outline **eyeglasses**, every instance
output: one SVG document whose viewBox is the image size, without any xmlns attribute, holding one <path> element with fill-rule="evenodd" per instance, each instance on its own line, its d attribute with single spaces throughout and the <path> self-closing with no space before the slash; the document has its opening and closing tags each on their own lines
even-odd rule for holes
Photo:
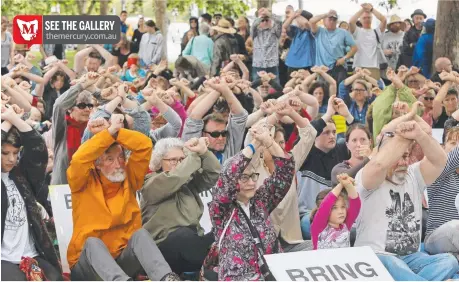
<svg viewBox="0 0 459 282">
<path fill-rule="evenodd" d="M 177 158 L 163 159 L 163 161 L 166 161 L 173 165 L 175 165 L 182 162 L 185 158 L 183 157 L 181 158 Z"/>
<path fill-rule="evenodd" d="M 267 18 L 263 18 L 261 21 L 263 24 L 263 22 L 267 22 L 271 19 Z"/>
<path fill-rule="evenodd" d="M 433 101 L 434 99 L 434 97 L 424 97 L 424 100 L 429 101 L 427 100 Z"/>
<path fill-rule="evenodd" d="M 395 136 L 395 133 L 393 132 L 385 132 L 380 141 L 378 145 L 378 147 L 377 151 L 379 152 L 379 151 L 384 139 L 385 136 L 386 138 L 386 136 L 391 138 Z"/>
<path fill-rule="evenodd" d="M 94 108 L 94 104 L 88 103 L 89 104 L 84 103 L 80 103 L 74 106 L 78 107 L 81 110 L 85 109 L 86 107 L 90 110 L 92 110 Z"/>
<path fill-rule="evenodd" d="M 354 92 L 358 93 L 362 93 L 366 91 L 366 89 L 353 89 Z"/>
<path fill-rule="evenodd" d="M 249 179 L 250 179 L 255 182 L 259 179 L 259 173 L 254 173 L 250 175 L 246 174 L 242 174 L 242 176 L 240 178 L 241 182 L 245 183 L 249 181 Z"/>
<path fill-rule="evenodd" d="M 224 130 L 226 131 L 215 131 L 211 132 L 205 131 L 204 132 L 208 134 L 213 138 L 219 138 L 220 136 L 225 137 L 227 136 L 228 132 L 228 131 Z"/>
<path fill-rule="evenodd" d="M 408 80 L 407 83 L 410 84 L 417 84 L 421 82 L 418 80 Z"/>
</svg>

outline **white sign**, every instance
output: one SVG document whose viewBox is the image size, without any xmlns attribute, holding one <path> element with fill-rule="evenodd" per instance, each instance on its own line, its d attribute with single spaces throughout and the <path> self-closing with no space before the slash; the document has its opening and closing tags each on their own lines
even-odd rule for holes
<svg viewBox="0 0 459 282">
<path fill-rule="evenodd" d="M 264 256 L 271 271 L 277 281 L 339 281 L 343 280 L 350 281 L 394 281 L 391 276 L 373 251 L 370 247 L 355 247 L 353 248 L 348 248 L 328 249 L 312 251 L 295 252 L 269 255 Z"/>
<path fill-rule="evenodd" d="M 67 260 L 67 248 L 72 236 L 73 230 L 72 208 L 71 193 L 69 185 L 54 185 L 49 187 L 49 195 L 50 195 L 55 225 L 62 267 L 64 273 L 70 273 L 69 266 Z"/>
<path fill-rule="evenodd" d="M 64 273 L 70 273 L 69 266 L 67 260 L 67 248 L 72 236 L 73 230 L 72 205 L 71 196 L 69 185 L 54 185 L 49 187 L 49 192 L 53 212 L 56 231 L 61 261 Z M 200 221 L 200 225 L 204 229 L 206 233 L 210 232 L 212 227 L 207 205 L 212 199 L 210 192 L 204 192 L 200 194 L 204 207 L 203 215 Z"/>
<path fill-rule="evenodd" d="M 432 131 L 432 135 L 441 145 L 442 143 L 442 141 L 444 129 L 442 128 L 433 128 Z"/>
</svg>

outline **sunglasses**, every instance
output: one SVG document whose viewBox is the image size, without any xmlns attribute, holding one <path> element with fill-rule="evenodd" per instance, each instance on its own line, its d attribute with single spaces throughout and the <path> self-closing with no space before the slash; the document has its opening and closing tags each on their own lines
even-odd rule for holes
<svg viewBox="0 0 459 282">
<path fill-rule="evenodd" d="M 84 103 L 80 103 L 74 106 L 78 107 L 81 110 L 85 109 L 86 107 L 90 110 L 92 110 L 94 108 L 94 104 L 88 103 L 89 104 Z"/>
<path fill-rule="evenodd" d="M 226 137 L 228 133 L 228 131 L 224 130 L 226 131 L 215 131 L 213 132 L 203 131 L 208 134 L 213 138 L 217 138 L 221 136 L 224 137 Z"/>
<path fill-rule="evenodd" d="M 259 173 L 254 173 L 250 175 L 246 174 L 242 174 L 242 176 L 240 178 L 241 182 L 245 183 L 249 181 L 249 179 L 253 179 L 251 180 L 255 182 L 259 179 Z"/>
<path fill-rule="evenodd" d="M 267 18 L 263 18 L 261 21 L 263 24 L 263 22 L 267 22 L 271 19 Z"/>
<path fill-rule="evenodd" d="M 424 97 L 424 100 L 429 101 L 427 100 L 433 101 L 434 99 L 434 97 Z"/>
</svg>

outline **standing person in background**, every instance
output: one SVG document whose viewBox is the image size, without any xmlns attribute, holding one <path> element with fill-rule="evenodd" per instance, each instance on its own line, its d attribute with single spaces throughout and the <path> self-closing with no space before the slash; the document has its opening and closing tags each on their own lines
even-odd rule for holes
<svg viewBox="0 0 459 282">
<path fill-rule="evenodd" d="M 422 34 L 418 41 L 414 50 L 413 57 L 413 65 L 421 69 L 421 73 L 428 79 L 431 75 L 432 64 L 433 50 L 434 37 L 435 25 L 435 19 L 428 19 L 424 25 L 425 33 Z"/>
<path fill-rule="evenodd" d="M 244 43 L 249 38 L 250 34 L 250 23 L 247 17 L 243 16 L 241 16 L 238 18 L 237 25 L 237 34 L 241 35 L 244 40 Z"/>
<path fill-rule="evenodd" d="M 349 31 L 349 24 L 345 21 L 341 21 L 338 27 L 347 31 Z"/>
<path fill-rule="evenodd" d="M 358 48 L 357 52 L 355 54 L 353 68 L 366 68 L 370 70 L 375 77 L 379 72 L 379 64 L 378 59 L 379 45 L 382 40 L 386 27 L 387 19 L 369 3 L 365 3 L 360 6 L 362 7 L 350 20 L 350 31 L 354 38 Z M 374 29 L 372 27 L 372 14 L 380 21 L 378 28 Z M 356 26 L 356 22 L 360 18 L 362 24 L 361 28 Z M 379 80 L 379 75 L 374 78 Z"/>
<path fill-rule="evenodd" d="M 7 29 L 9 22 L 7 17 L 2 15 L 1 20 L 1 74 L 3 75 L 9 72 L 7 68 L 8 64 L 13 63 L 14 49 L 13 47 L 14 45 L 11 33 L 7 31 Z"/>
<path fill-rule="evenodd" d="M 183 51 L 182 56 L 194 56 L 200 62 L 205 65 L 207 73 L 209 72 L 213 57 L 213 50 L 214 42 L 209 38 L 210 26 L 206 23 L 202 23 L 199 28 L 199 36 L 194 37 L 187 45 Z"/>
<path fill-rule="evenodd" d="M 156 28 L 155 22 L 152 20 L 146 21 L 146 28 L 147 32 L 143 35 L 140 43 L 139 52 L 139 58 L 140 56 L 142 66 L 150 66 L 154 64 L 159 64 L 160 61 L 163 54 L 163 36 L 160 30 Z"/>
<path fill-rule="evenodd" d="M 337 29 L 337 24 L 338 16 L 336 11 L 330 9 L 329 13 L 317 15 L 310 19 L 311 29 L 316 39 L 316 57 L 315 61 L 316 65 L 323 65 L 329 68 L 329 74 L 337 81 L 337 85 L 347 77 L 347 71 L 345 67 L 347 60 L 354 56 L 358 49 L 350 33 L 342 29 Z M 316 24 L 323 19 L 325 27 L 320 27 Z M 350 47 L 349 51 L 345 54 L 346 47 Z"/>
<path fill-rule="evenodd" d="M 404 20 L 405 26 L 403 29 L 404 32 L 408 32 L 412 27 L 413 25 L 412 20 L 407 18 L 407 19 Z"/>
<path fill-rule="evenodd" d="M 233 34 L 235 35 L 234 36 L 237 41 L 238 47 L 237 47 L 239 51 L 238 50 L 238 54 L 244 55 L 244 59 L 243 59 L 245 62 L 247 55 L 248 57 L 248 53 L 245 46 L 245 39 L 237 32 Z M 230 17 L 225 17 L 225 19 L 229 22 L 230 22 L 232 28 L 235 28 L 235 21 Z"/>
<path fill-rule="evenodd" d="M 199 23 L 198 18 L 194 17 L 191 17 L 189 20 L 190 29 L 186 32 L 184 34 L 182 38 L 181 45 L 181 51 L 183 52 L 188 43 L 191 40 L 188 35 L 189 34 L 191 30 L 195 36 L 198 35 L 199 35 Z"/>
<path fill-rule="evenodd" d="M 238 43 L 236 38 L 234 37 L 235 29 L 231 27 L 231 23 L 225 19 L 220 19 L 217 26 L 214 26 L 210 29 L 217 33 L 214 40 L 213 56 L 210 74 L 211 78 L 213 76 L 219 75 L 220 69 L 227 65 L 230 61 L 230 55 L 235 54 L 239 54 Z"/>
<path fill-rule="evenodd" d="M 137 50 L 138 50 L 143 34 L 147 33 L 146 32 L 146 29 L 144 17 L 142 16 L 143 15 L 139 16 L 138 24 L 138 28 L 134 31 L 134 34 L 132 38 L 132 43 L 134 43 Z"/>
<path fill-rule="evenodd" d="M 121 11 L 120 15 L 121 29 L 121 33 L 126 34 L 127 34 L 129 27 L 129 26 L 126 22 L 126 20 L 128 16 L 127 11 L 123 10 L 124 11 Z"/>
<path fill-rule="evenodd" d="M 81 77 L 84 74 L 88 72 L 98 72 L 98 71 L 102 64 L 102 59 L 106 60 L 105 61 L 104 67 L 108 68 L 114 64 L 114 59 L 112 55 L 100 45 L 93 44 L 88 47 L 79 51 L 75 54 L 74 61 L 74 71 L 77 75 L 77 77 Z"/>
<path fill-rule="evenodd" d="M 212 16 L 210 15 L 211 14 L 205 13 L 201 15 L 201 24 L 203 23 L 207 23 L 210 27 L 212 24 Z"/>
<path fill-rule="evenodd" d="M 416 9 L 411 17 L 414 23 L 414 25 L 405 33 L 403 41 L 403 45 L 402 54 L 400 60 L 399 65 L 404 65 L 408 68 L 412 66 L 412 58 L 414 49 L 422 31 L 423 23 L 427 16 L 421 9 Z"/>
<path fill-rule="evenodd" d="M 397 69 L 397 63 L 401 54 L 403 41 L 405 24 L 400 17 L 396 15 L 392 15 L 387 25 L 388 31 L 383 35 L 382 42 L 382 48 L 388 63 L 388 68 Z M 390 84 L 385 72 L 383 72 L 382 77 Z"/>
<path fill-rule="evenodd" d="M 112 47 L 114 47 L 111 53 L 114 57 L 115 64 L 117 64 L 122 68 L 127 61 L 129 56 L 133 53 L 136 53 L 136 51 L 133 43 L 129 41 L 128 40 L 125 34 L 121 34 L 121 37 L 119 42 Z"/>
<path fill-rule="evenodd" d="M 258 17 L 253 24 L 251 32 L 253 40 L 253 61 L 252 65 L 253 67 L 252 78 L 253 82 L 259 78 L 258 72 L 263 71 L 269 73 L 273 73 L 276 77 L 276 79 L 279 83 L 279 71 L 278 67 L 279 63 L 279 51 L 278 44 L 281 33 L 281 22 L 272 16 L 271 12 L 266 8 L 262 8 L 258 10 Z"/>
<path fill-rule="evenodd" d="M 286 19 L 282 27 L 287 32 L 287 36 L 293 39 L 289 49 L 285 63 L 289 68 L 289 73 L 301 69 L 309 69 L 315 65 L 315 41 L 310 28 L 309 21 L 313 15 L 307 11 L 299 10 L 289 16 L 291 17 Z M 292 24 L 295 19 L 296 21 L 296 26 Z"/>
</svg>

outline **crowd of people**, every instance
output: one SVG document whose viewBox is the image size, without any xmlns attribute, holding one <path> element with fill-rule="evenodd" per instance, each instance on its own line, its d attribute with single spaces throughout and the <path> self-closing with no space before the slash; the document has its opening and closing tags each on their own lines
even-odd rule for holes
<svg viewBox="0 0 459 282">
<path fill-rule="evenodd" d="M 432 62 L 434 22 L 418 9 L 405 21 L 395 14 L 387 17 L 367 2 L 348 21 L 340 21 L 334 9 L 319 15 L 287 6 L 283 22 L 266 8 L 259 9 L 252 25 L 244 15 L 235 20 L 228 16 L 203 14 L 200 18 L 190 17 L 190 29 L 184 35 L 181 44 L 182 53 L 171 70 L 164 58 L 164 38 L 154 21 L 141 18 L 132 36 L 128 35 L 127 12 L 121 12 L 121 41 L 113 45 L 88 45 L 75 54 L 73 68 L 69 67 L 63 44 L 46 44 L 39 47 L 43 58 L 39 65 L 33 65 L 34 56 L 26 46 L 12 43 L 8 17 L 2 16 L 2 78 L 1 83 L 2 171 L 1 280 L 181 280 L 275 280 L 263 255 L 369 245 L 395 280 L 438 280 L 459 279 L 459 75 L 448 58 L 442 57 Z M 72 199 L 73 231 L 66 258 L 71 270 L 70 277 L 63 274 L 56 246 L 52 210 L 47 186 L 69 184 Z M 200 223 L 205 208 L 199 193 L 209 191 L 213 197 L 208 207 L 213 230 L 206 234 Z M 441 144 L 432 137 L 433 128 L 445 129 Z M 373 29 L 373 17 L 380 22 Z"/>
</svg>

